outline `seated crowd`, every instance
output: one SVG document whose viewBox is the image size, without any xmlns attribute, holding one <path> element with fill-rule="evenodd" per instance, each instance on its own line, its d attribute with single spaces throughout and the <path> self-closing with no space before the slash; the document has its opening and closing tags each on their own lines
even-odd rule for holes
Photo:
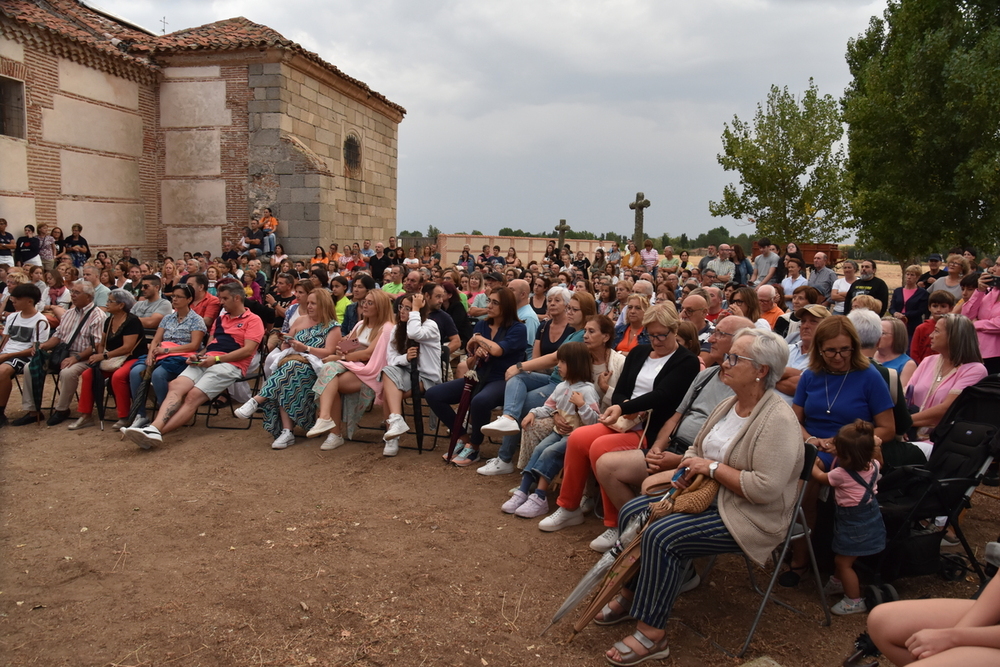
<svg viewBox="0 0 1000 667">
<path fill-rule="evenodd" d="M 932 446 L 927 436 L 963 389 L 1000 370 L 1000 290 L 993 287 L 1000 264 L 979 272 L 961 252 L 931 256 L 929 272 L 912 265 L 892 295 L 871 261 L 842 261 L 842 276 L 817 252 L 808 266 L 794 243 L 780 251 L 765 238 L 752 261 L 740 246 L 721 245 L 697 263 L 667 247 L 661 260 L 652 245 L 599 248 L 592 259 L 551 242 L 543 260 L 523 264 L 514 249 L 484 246 L 478 257 L 467 246 L 456 265 L 445 265 L 433 245 L 403 249 L 393 237 L 387 243 L 319 246 L 309 262 L 290 260 L 273 237 L 276 221 L 254 225 L 218 259 L 198 252 L 178 261 L 140 262 L 124 251 L 118 264 L 82 245 L 57 245 L 48 267 L 24 260 L 18 268 L 0 263 L 6 287 L 0 307 L 7 319 L 0 343 L 0 426 L 8 425 L 6 411 L 14 377 L 20 376 L 23 415 L 8 422 L 16 427 L 43 419 L 27 366 L 36 353 L 63 350 L 50 426 L 70 420 L 73 397 L 80 393 L 70 431 L 90 426 L 100 378 L 108 378 L 117 408 L 116 428 L 145 450 L 190 421 L 201 404 L 229 397 L 237 417 L 248 420 L 260 410 L 274 449 L 286 449 L 300 437 L 326 436 L 319 448 L 332 451 L 352 438 L 365 413 L 378 404 L 384 421 L 384 456 L 396 456 L 401 437 L 414 427 L 404 416 L 404 403 L 418 383 L 425 403 L 459 443 L 444 459 L 463 469 L 483 460 L 491 437 L 500 444 L 477 473 L 496 476 L 521 470 L 521 480 L 499 507 L 505 513 L 540 519 L 539 530 L 550 532 L 583 523 L 589 511 L 601 517 L 604 530 L 590 545 L 601 553 L 615 545 L 623 525 L 651 502 L 642 492 L 685 468 L 679 487 L 703 473 L 721 484 L 716 503 L 700 515 L 672 515 L 645 532 L 639 576 L 599 614 L 599 624 L 635 619 L 637 632 L 607 652 L 613 665 L 666 654 L 665 623 L 677 595 L 699 583 L 688 562 L 695 556 L 740 551 L 762 564 L 787 531 L 806 442 L 820 451 L 805 503 L 808 521 L 814 521 L 821 484 L 834 487 L 838 521 L 860 520 L 880 469 L 926 460 Z M 825 590 L 844 597 L 832 607 L 840 615 L 866 611 L 852 559 L 884 548 L 884 528 L 867 513 L 856 541 L 835 538 L 836 569 Z M 479 375 L 465 422 L 456 422 L 468 367 Z M 794 587 L 806 570 L 806 552 L 796 550 L 780 583 Z M 264 378 L 252 397 L 244 379 L 259 368 Z M 154 389 L 132 410 L 144 382 Z"/>
</svg>

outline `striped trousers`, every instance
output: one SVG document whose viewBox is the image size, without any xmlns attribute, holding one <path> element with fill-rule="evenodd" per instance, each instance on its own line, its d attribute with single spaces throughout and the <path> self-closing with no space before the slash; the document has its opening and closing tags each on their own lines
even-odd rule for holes
<svg viewBox="0 0 1000 667">
<path fill-rule="evenodd" d="M 672 514 L 658 520 L 643 533 L 641 540 L 641 553 L 639 573 L 628 586 L 634 593 L 630 615 L 655 628 L 664 628 L 683 582 L 683 578 L 687 564 L 693 558 L 718 554 L 740 552 L 740 548 L 724 524 L 715 506 L 699 514 Z M 625 504 L 619 513 L 619 525 L 625 527 L 632 518 L 643 511 L 652 502 L 660 499 L 656 497 L 640 496 Z"/>
</svg>

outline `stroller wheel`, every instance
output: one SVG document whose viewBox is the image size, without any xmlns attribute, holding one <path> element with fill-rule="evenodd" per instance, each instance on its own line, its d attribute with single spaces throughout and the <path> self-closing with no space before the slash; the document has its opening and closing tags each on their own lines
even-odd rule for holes
<svg viewBox="0 0 1000 667">
<path fill-rule="evenodd" d="M 891 584 L 886 584 L 881 587 L 883 598 L 883 602 L 892 602 L 899 601 L 900 597 L 897 591 Z"/>
<path fill-rule="evenodd" d="M 865 600 L 867 605 L 868 611 L 881 604 L 886 601 L 883 595 L 882 589 L 879 586 L 869 585 L 866 590 Z"/>
</svg>

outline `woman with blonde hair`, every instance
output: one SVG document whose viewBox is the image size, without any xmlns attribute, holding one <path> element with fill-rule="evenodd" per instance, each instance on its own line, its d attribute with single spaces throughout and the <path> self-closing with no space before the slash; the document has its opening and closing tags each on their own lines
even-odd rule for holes
<svg viewBox="0 0 1000 667">
<path fill-rule="evenodd" d="M 918 265 L 910 265 L 904 271 L 904 284 L 892 292 L 888 313 L 905 324 L 908 339 L 912 337 L 916 329 L 929 315 L 928 292 L 917 284 L 922 271 Z"/>
<path fill-rule="evenodd" d="M 907 334 L 907 326 L 900 320 L 887 315 L 881 320 L 882 332 L 874 359 L 883 366 L 898 371 L 901 385 L 905 387 L 917 366 L 916 362 L 906 354 L 909 340 Z"/>
<path fill-rule="evenodd" d="M 382 385 L 379 381 L 380 373 L 386 365 L 388 345 L 394 320 L 391 297 L 381 290 L 370 290 L 358 306 L 362 319 L 336 347 L 335 351 L 323 359 L 325 363 L 312 389 L 319 398 L 318 417 L 315 424 L 307 433 L 308 438 L 330 432 L 321 447 L 324 451 L 335 449 L 345 443 L 345 437 L 350 439 L 363 414 L 373 402 L 380 405 L 382 401 Z M 336 413 L 339 423 L 333 420 Z"/>
<path fill-rule="evenodd" d="M 928 289 L 929 294 L 941 290 L 945 290 L 949 292 L 954 296 L 956 301 L 962 298 L 961 284 L 961 279 L 969 273 L 970 269 L 968 260 L 962 255 L 954 254 L 947 257 L 947 276 L 937 279 Z"/>
<path fill-rule="evenodd" d="M 315 423 L 316 404 L 310 390 L 315 383 L 322 359 L 333 353 L 340 340 L 340 330 L 335 318 L 335 308 L 329 291 L 320 289 L 308 292 L 304 304 L 299 304 L 299 315 L 280 346 L 281 351 L 275 359 L 276 367 L 257 394 L 234 412 L 238 418 L 249 419 L 259 407 L 264 409 L 263 428 L 273 436 L 272 449 L 283 449 L 295 442 L 293 430 L 296 426 L 306 430 Z"/>
</svg>

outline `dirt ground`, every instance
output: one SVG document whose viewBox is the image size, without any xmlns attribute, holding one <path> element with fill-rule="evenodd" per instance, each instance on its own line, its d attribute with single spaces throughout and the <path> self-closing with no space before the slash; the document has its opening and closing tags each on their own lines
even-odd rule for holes
<svg viewBox="0 0 1000 667">
<path fill-rule="evenodd" d="M 145 452 L 110 430 L 21 427 L 0 429 L 0 560 L 0 665 L 139 665 L 374 665 L 602 665 L 602 652 L 632 630 L 626 625 L 606 629 L 591 626 L 569 644 L 570 624 L 564 621 L 541 637 L 539 633 L 567 593 L 598 558 L 587 543 L 604 529 L 596 519 L 554 534 L 540 533 L 535 524 L 498 511 L 516 476 L 485 477 L 442 464 L 439 450 L 421 455 L 407 449 L 391 460 L 381 457 L 380 433 L 368 430 L 337 451 L 320 452 L 318 440 L 301 439 L 286 451 L 274 451 L 257 421 L 249 431 L 206 430 L 202 424 L 168 436 L 164 445 Z M 669 627 L 674 655 L 663 665 L 739 665 L 695 633 L 702 633 L 732 648 L 742 640 L 756 606 L 741 559 L 724 556 L 708 582 L 680 599 Z M 835 618 L 832 628 L 821 628 L 812 587 L 805 584 L 785 597 L 805 610 L 805 618 L 771 605 L 746 659 L 767 654 L 787 666 L 840 664 L 864 624 L 864 617 Z M 995 539 L 1000 503 L 980 496 L 966 523 L 974 545 Z M 902 596 L 970 595 L 975 586 L 926 577 L 897 582 Z M 377 414 L 369 414 L 365 424 L 376 426 Z"/>
</svg>

